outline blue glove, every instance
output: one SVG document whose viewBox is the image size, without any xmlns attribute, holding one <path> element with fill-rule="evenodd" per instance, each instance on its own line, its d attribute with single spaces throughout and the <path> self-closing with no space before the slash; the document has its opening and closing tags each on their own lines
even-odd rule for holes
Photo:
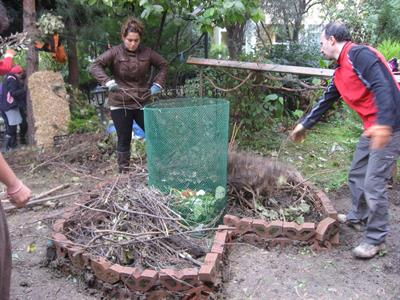
<svg viewBox="0 0 400 300">
<path fill-rule="evenodd" d="M 160 86 L 158 84 L 154 84 L 154 82 L 150 89 L 151 95 L 153 95 L 161 93 L 161 89 L 162 90 Z"/>
<path fill-rule="evenodd" d="M 114 81 L 116 80 L 108 80 L 110 81 L 106 82 L 105 86 L 107 87 L 109 91 L 114 91 L 118 89 L 118 84 Z"/>
</svg>

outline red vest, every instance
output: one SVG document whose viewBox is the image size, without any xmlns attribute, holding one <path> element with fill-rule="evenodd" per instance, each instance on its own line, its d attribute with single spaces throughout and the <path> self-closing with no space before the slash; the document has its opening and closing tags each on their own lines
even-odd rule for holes
<svg viewBox="0 0 400 300">
<path fill-rule="evenodd" d="M 362 80 L 353 68 L 353 64 L 349 57 L 349 52 L 353 46 L 357 45 L 348 41 L 343 48 L 338 60 L 339 67 L 335 70 L 334 79 L 334 83 L 345 102 L 359 114 L 364 124 L 365 130 L 376 123 L 378 109 L 375 102 L 375 96 L 373 92 L 369 90 Z M 392 74 L 388 64 L 382 54 L 372 47 L 369 47 L 385 65 Z"/>
</svg>

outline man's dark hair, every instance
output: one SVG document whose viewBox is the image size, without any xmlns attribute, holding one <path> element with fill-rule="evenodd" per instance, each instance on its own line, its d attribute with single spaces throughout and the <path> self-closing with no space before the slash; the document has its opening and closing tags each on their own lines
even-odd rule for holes
<svg viewBox="0 0 400 300">
<path fill-rule="evenodd" d="M 352 40 L 351 35 L 345 24 L 337 22 L 331 22 L 325 26 L 323 31 L 325 35 L 326 39 L 332 36 L 339 42 L 347 41 L 351 41 Z"/>
</svg>

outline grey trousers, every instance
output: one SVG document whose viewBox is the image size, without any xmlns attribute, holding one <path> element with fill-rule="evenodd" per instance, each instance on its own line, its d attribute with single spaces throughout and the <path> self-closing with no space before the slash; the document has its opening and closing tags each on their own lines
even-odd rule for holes
<svg viewBox="0 0 400 300">
<path fill-rule="evenodd" d="M 348 220 L 355 223 L 362 221 L 366 221 L 366 227 L 364 241 L 370 244 L 377 245 L 385 241 L 385 238 L 389 230 L 389 220 L 388 211 L 389 205 L 386 184 L 391 175 L 393 165 L 397 160 L 400 154 L 400 131 L 396 131 L 393 135 L 392 139 L 389 144 L 382 149 L 373 151 L 369 150 L 370 138 L 361 136 L 354 155 L 349 175 L 349 185 L 352 196 L 352 206 L 347 216 Z"/>
<path fill-rule="evenodd" d="M 2 206 L 0 202 L 0 300 L 8 300 L 9 298 L 10 289 L 11 269 L 11 248 L 8 229 L 5 215 Z"/>
</svg>

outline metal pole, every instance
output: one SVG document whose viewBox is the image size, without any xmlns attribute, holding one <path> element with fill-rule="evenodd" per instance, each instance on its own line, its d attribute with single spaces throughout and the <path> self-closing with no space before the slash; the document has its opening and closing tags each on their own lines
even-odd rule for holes
<svg viewBox="0 0 400 300">
<path fill-rule="evenodd" d="M 208 35 L 207 31 L 204 35 L 204 56 L 207 60 L 208 56 Z"/>
<path fill-rule="evenodd" d="M 204 97 L 204 82 L 203 69 L 201 66 L 200 70 L 199 79 L 199 93 L 200 97 Z"/>
</svg>

